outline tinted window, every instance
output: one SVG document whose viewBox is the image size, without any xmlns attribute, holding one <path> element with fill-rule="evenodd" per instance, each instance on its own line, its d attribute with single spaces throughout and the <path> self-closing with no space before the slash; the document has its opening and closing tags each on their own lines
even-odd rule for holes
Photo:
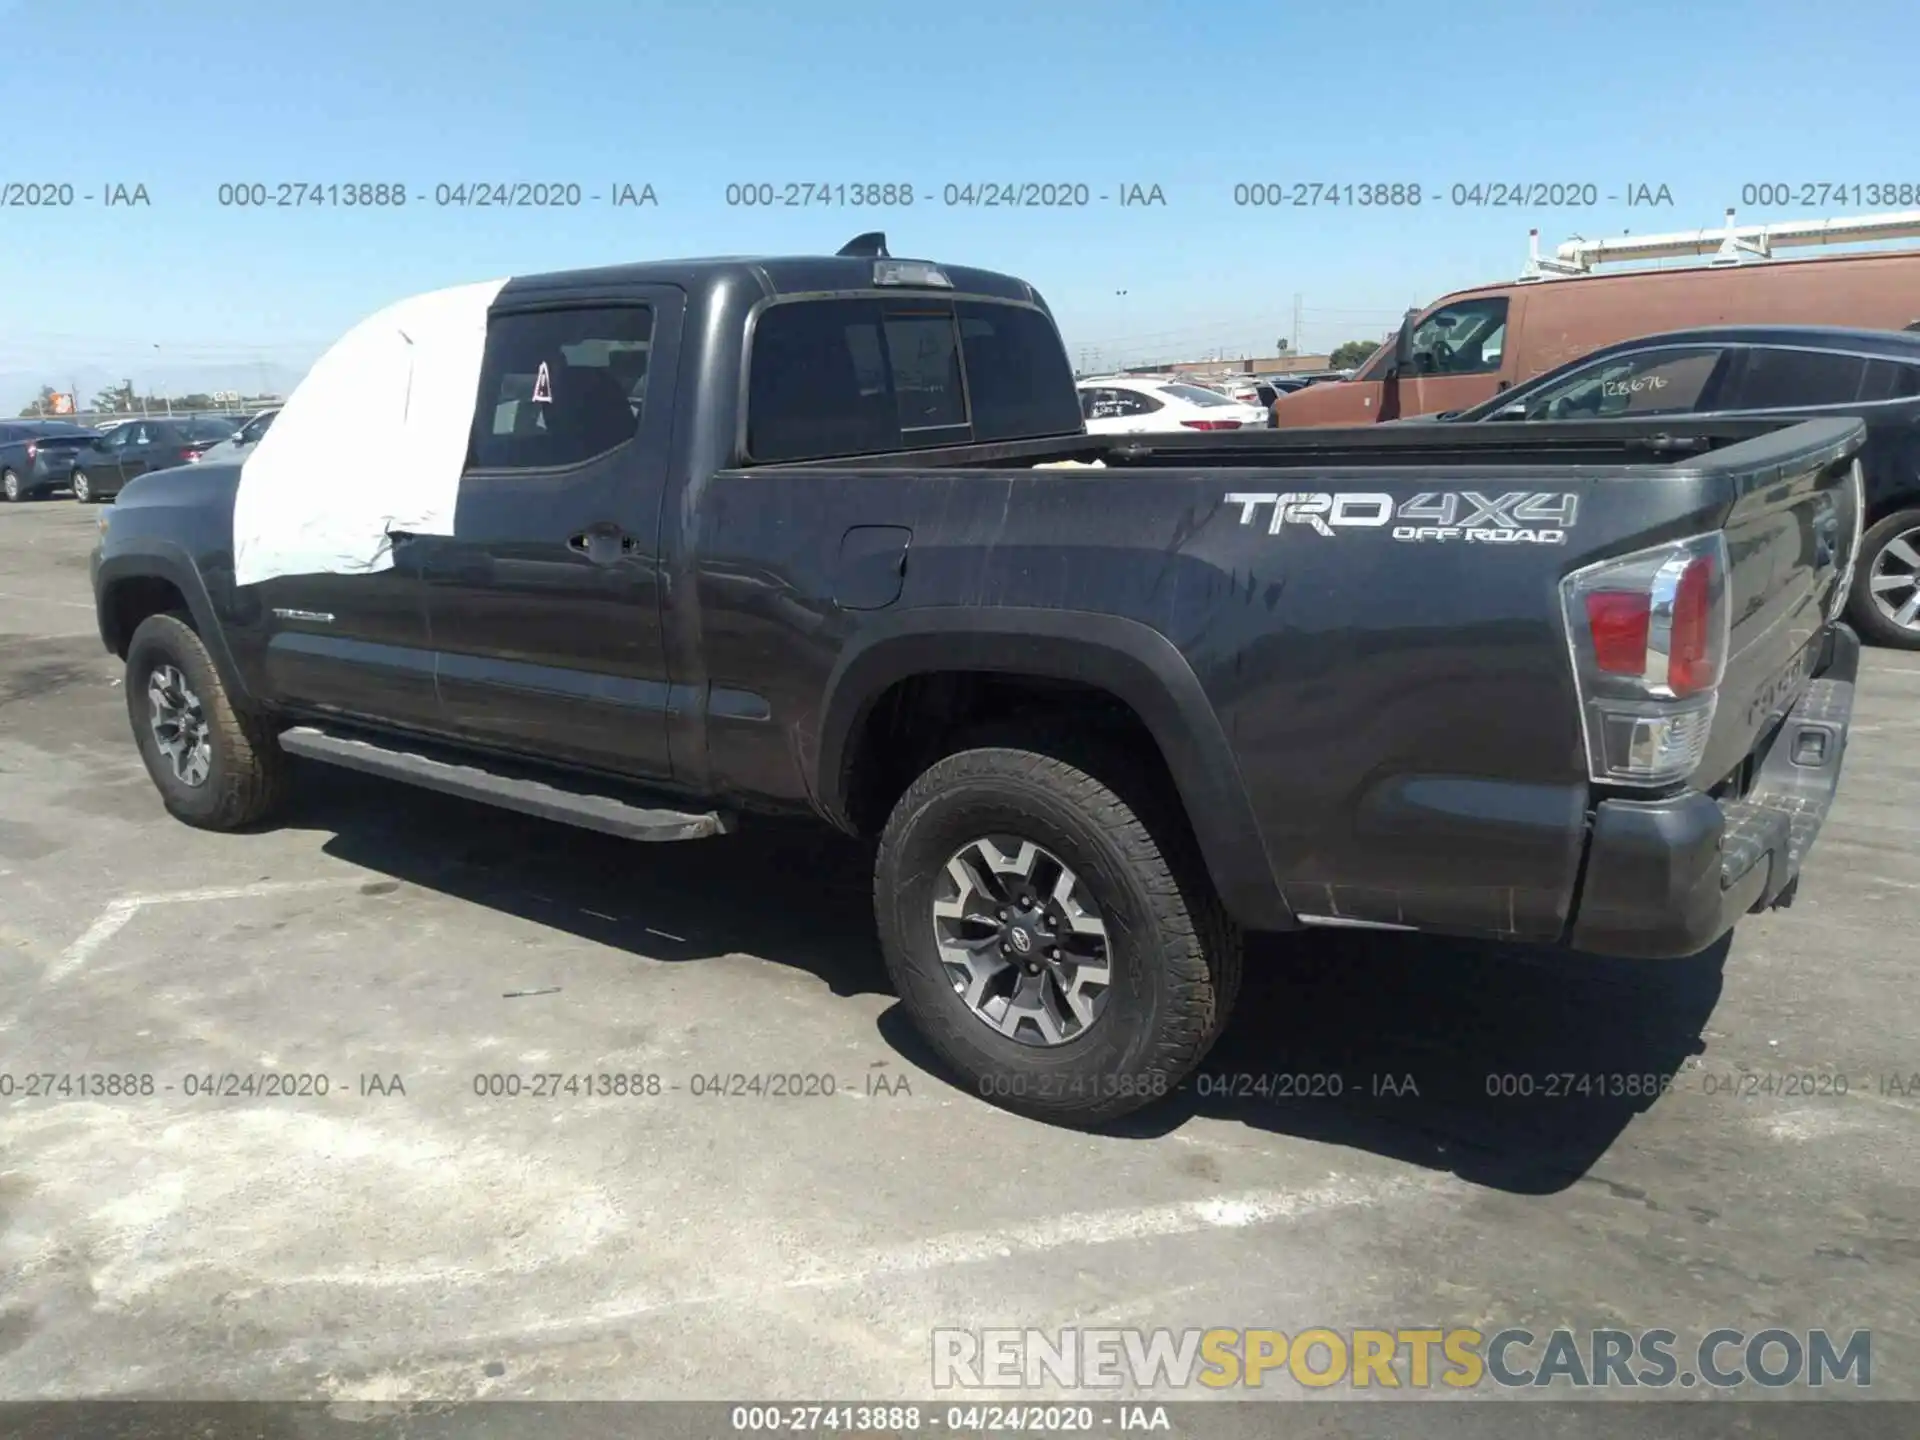
<svg viewBox="0 0 1920 1440">
<path fill-rule="evenodd" d="M 956 306 L 971 402 L 974 439 L 999 441 L 1070 433 L 1080 428 L 1072 403 L 1073 383 L 1070 365 L 1054 324 L 1044 313 L 1031 308 L 963 301 Z"/>
<path fill-rule="evenodd" d="M 1525 420 L 1568 420 L 1656 414 L 1691 410 L 1697 406 L 1723 352 L 1716 348 L 1645 351 L 1594 362 L 1524 398 Z"/>
<path fill-rule="evenodd" d="M 1913 398 L 1920 395 L 1920 364 L 1880 360 L 1868 362 L 1866 376 L 1859 398 L 1863 401 L 1885 401 Z"/>
<path fill-rule="evenodd" d="M 1080 404 L 1062 346 L 1049 320 L 1037 311 L 990 304 L 850 299 L 780 304 L 764 310 L 756 325 L 749 376 L 748 453 L 761 462 L 846 456 L 963 443 L 1073 433 L 1081 430 Z"/>
<path fill-rule="evenodd" d="M 926 314 L 887 313 L 881 323 L 884 348 L 891 374 L 899 428 L 908 444 L 916 443 L 918 431 L 945 430 L 945 435 L 930 437 L 935 443 L 950 443 L 967 438 L 953 433 L 955 427 L 965 428 L 967 413 L 958 339 L 952 312 L 945 307 Z"/>
<path fill-rule="evenodd" d="M 1467 374 L 1496 372 L 1500 366 L 1509 302 L 1505 297 L 1461 301 L 1437 310 L 1417 323 L 1412 336 L 1414 371 L 1418 374 Z"/>
<path fill-rule="evenodd" d="M 1816 351 L 1756 347 L 1748 350 L 1732 407 L 1740 409 L 1792 408 L 1851 403 L 1857 399 L 1867 363 L 1860 357 Z"/>
<path fill-rule="evenodd" d="M 574 465 L 607 452 L 633 438 L 637 428 L 652 330 L 652 311 L 642 305 L 502 315 L 489 322 L 469 464 L 482 469 L 548 469 Z"/>
</svg>

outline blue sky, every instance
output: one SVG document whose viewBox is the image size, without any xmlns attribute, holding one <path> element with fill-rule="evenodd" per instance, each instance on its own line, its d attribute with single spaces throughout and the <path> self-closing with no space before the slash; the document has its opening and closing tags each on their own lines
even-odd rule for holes
<svg viewBox="0 0 1920 1440">
<path fill-rule="evenodd" d="M 1714 226 L 1730 204 L 1748 221 L 1876 209 L 1846 202 L 1812 210 L 1739 204 L 1744 182 L 1920 183 L 1920 159 L 1903 116 L 1920 13 L 1910 0 L 1545 4 L 1538 0 L 1350 0 L 1266 5 L 1065 1 L 955 5 L 525 0 L 144 4 L 96 0 L 83 10 L 0 0 L 0 45 L 10 57 L 0 181 L 71 183 L 77 196 L 143 183 L 148 207 L 0 208 L 0 407 L 12 412 L 41 382 L 90 386 L 130 374 L 143 388 L 284 385 L 353 320 L 401 294 L 493 276 L 670 255 L 829 251 L 863 229 L 885 229 L 895 252 L 1012 270 L 1045 292 L 1073 349 L 1105 361 L 1270 351 L 1301 305 L 1301 349 L 1380 334 L 1408 304 L 1520 271 L 1533 225 L 1544 240 Z M 657 206 L 482 210 L 435 205 L 436 187 L 475 181 L 654 186 Z M 223 182 L 404 182 L 410 201 L 399 210 L 241 210 L 218 203 Z M 1673 206 L 1524 211 L 1450 204 L 1451 185 L 1518 181 L 1595 183 L 1602 197 L 1667 185 Z M 911 209 L 729 207 L 730 182 L 910 183 Z M 1237 207 L 1236 183 L 1420 183 L 1420 208 Z M 1089 186 L 1086 209 L 990 209 L 944 204 L 945 186 L 1030 181 Z M 1099 203 L 1125 185 L 1160 186 L 1165 205 Z"/>
</svg>

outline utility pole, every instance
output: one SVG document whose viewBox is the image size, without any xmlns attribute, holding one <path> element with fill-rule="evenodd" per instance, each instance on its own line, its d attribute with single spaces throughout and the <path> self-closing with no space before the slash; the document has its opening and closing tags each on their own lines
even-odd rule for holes
<svg viewBox="0 0 1920 1440">
<path fill-rule="evenodd" d="M 1302 296 L 1297 291 L 1293 298 L 1293 318 L 1290 349 L 1291 353 L 1298 354 L 1300 347 L 1301 306 Z"/>
<path fill-rule="evenodd" d="M 1119 289 L 1114 292 L 1120 300 L 1120 312 L 1122 331 L 1126 331 L 1127 313 L 1126 298 L 1129 292 L 1125 289 Z M 1125 350 L 1121 349 L 1115 365 L 1121 369 L 1125 369 Z M 1123 332 L 1122 341 L 1126 338 Z"/>
</svg>

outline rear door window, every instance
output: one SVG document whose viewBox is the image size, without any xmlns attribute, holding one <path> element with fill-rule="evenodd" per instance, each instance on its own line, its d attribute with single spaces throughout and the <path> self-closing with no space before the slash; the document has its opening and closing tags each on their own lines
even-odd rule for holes
<svg viewBox="0 0 1920 1440">
<path fill-rule="evenodd" d="M 1745 361 L 1728 408 L 1747 410 L 1786 409 L 1854 403 L 1859 397 L 1867 363 L 1862 357 L 1821 351 L 1754 346 L 1745 351 Z"/>
<path fill-rule="evenodd" d="M 755 325 L 748 386 L 748 455 L 760 463 L 859 455 L 967 443 L 1079 433 L 1087 405 L 1076 389 L 1057 331 L 1042 312 L 1024 306 L 902 298 L 807 301 L 770 305 Z"/>
</svg>

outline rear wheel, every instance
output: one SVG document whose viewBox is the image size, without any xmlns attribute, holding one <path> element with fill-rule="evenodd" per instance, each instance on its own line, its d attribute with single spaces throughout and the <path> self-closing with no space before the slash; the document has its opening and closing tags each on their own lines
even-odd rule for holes
<svg viewBox="0 0 1920 1440">
<path fill-rule="evenodd" d="M 1864 533 L 1856 562 L 1848 615 L 1864 637 L 1883 645 L 1909 650 L 1920 649 L 1920 508 L 1902 510 L 1883 518 Z"/>
<path fill-rule="evenodd" d="M 883 833 L 876 869 L 876 909 L 886 962 L 901 999 L 928 1042 L 977 1094 L 1009 1109 L 1048 1120 L 1091 1125 L 1126 1114 L 1174 1090 L 1199 1062 L 1224 1026 L 1238 982 L 1241 938 L 1216 898 L 1178 814 L 1141 793 L 1124 799 L 1107 781 L 1122 771 L 1098 760 L 1007 746 L 984 746 L 951 754 L 924 771 L 898 803 Z"/>
<path fill-rule="evenodd" d="M 128 650 L 125 689 L 130 719 L 142 757 L 167 809 L 178 819 L 202 829 L 230 830 L 263 818 L 279 804 L 287 791 L 289 765 L 274 736 L 260 723 L 234 709 L 201 638 L 180 614 L 150 616 L 136 628 Z"/>
<path fill-rule="evenodd" d="M 71 474 L 71 485 L 74 498 L 79 503 L 89 503 L 95 498 L 90 478 L 84 470 L 76 469 Z"/>
<path fill-rule="evenodd" d="M 0 472 L 0 493 L 8 503 L 16 503 L 26 498 L 25 490 L 17 473 L 11 469 Z"/>
</svg>

